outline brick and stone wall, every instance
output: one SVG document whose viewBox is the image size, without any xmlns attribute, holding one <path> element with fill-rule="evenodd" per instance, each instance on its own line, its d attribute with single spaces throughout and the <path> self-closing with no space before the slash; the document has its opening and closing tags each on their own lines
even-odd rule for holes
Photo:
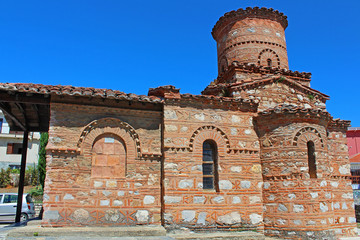
<svg viewBox="0 0 360 240">
<path fill-rule="evenodd" d="M 216 109 L 209 105 L 204 104 L 197 107 L 195 103 L 189 102 L 185 103 L 172 103 L 164 105 L 164 210 L 165 224 L 169 227 L 183 226 L 200 229 L 213 228 L 254 228 L 262 230 L 262 181 L 258 139 L 253 128 L 253 117 L 255 113 L 238 111 L 229 111 L 225 109 Z M 218 176 L 219 189 L 203 189 L 203 178 L 202 165 L 203 143 L 207 140 L 212 140 L 217 144 L 218 160 Z"/>
<path fill-rule="evenodd" d="M 161 120 L 161 113 L 155 111 L 131 110 L 107 107 L 54 103 L 51 106 L 51 116 L 47 162 L 47 173 L 44 200 L 44 215 L 43 226 L 120 225 L 151 224 L 160 224 L 161 219 L 160 212 L 161 205 L 160 190 Z"/>
<path fill-rule="evenodd" d="M 258 110 L 261 111 L 275 107 L 282 104 L 292 105 L 309 109 L 312 108 L 325 108 L 325 99 L 321 98 L 321 97 L 311 93 L 307 92 L 302 88 L 298 88 L 294 87 L 286 80 L 281 80 L 279 79 L 272 82 L 265 84 L 255 86 L 241 89 L 241 88 L 236 89 L 236 86 L 233 91 L 233 96 L 236 98 L 251 99 L 255 100 L 259 102 Z"/>
<path fill-rule="evenodd" d="M 299 113 L 297 114 L 287 114 L 282 116 L 275 114 L 257 118 L 256 125 L 260 138 L 261 154 L 264 182 L 263 193 L 265 234 L 273 236 L 283 236 L 291 238 L 318 239 L 322 238 L 333 239 L 340 235 L 352 235 L 355 227 L 355 222 L 350 181 L 344 177 L 349 173 L 337 174 L 334 169 L 339 169 L 332 157 L 331 140 L 327 135 L 327 127 L 326 117 L 312 116 Z M 315 146 L 316 176 L 312 175 L 308 160 L 308 141 L 313 141 Z"/>
<path fill-rule="evenodd" d="M 354 202 L 350 177 L 351 176 L 347 142 L 346 135 L 346 130 L 349 125 L 349 121 L 333 121 L 329 124 L 328 131 L 328 140 L 329 156 L 331 163 L 331 167 L 329 170 L 332 182 L 333 190 L 333 198 L 332 209 L 334 212 L 334 223 L 337 233 L 345 235 L 353 229 L 356 221 L 354 213 Z M 341 230 L 338 226 L 340 225 L 344 226 Z"/>
</svg>

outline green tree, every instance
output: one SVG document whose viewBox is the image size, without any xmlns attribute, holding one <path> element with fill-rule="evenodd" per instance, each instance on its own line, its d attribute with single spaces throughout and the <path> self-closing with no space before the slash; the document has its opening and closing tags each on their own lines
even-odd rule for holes
<svg viewBox="0 0 360 240">
<path fill-rule="evenodd" d="M 48 133 L 46 132 L 42 133 L 41 132 L 40 141 L 39 158 L 38 162 L 39 178 L 40 183 L 42 187 L 43 190 L 44 188 L 44 184 L 46 173 L 46 146 L 48 142 Z"/>
</svg>

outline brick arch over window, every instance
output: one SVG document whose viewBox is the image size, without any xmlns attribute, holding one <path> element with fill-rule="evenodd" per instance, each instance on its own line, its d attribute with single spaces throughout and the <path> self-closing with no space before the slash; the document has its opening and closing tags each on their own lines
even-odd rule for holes
<svg viewBox="0 0 360 240">
<path fill-rule="evenodd" d="M 218 151 L 216 142 L 208 139 L 208 140 L 204 141 L 203 144 L 202 160 L 203 182 L 203 189 L 215 189 L 217 193 L 218 191 L 219 193 L 219 186 L 218 165 Z"/>
<path fill-rule="evenodd" d="M 99 136 L 106 134 L 111 134 L 120 138 L 123 142 L 126 148 L 127 159 L 133 159 L 140 158 L 141 154 L 141 149 L 139 135 L 135 132 L 134 128 L 127 123 L 115 118 L 103 118 L 92 122 L 85 127 L 80 135 L 79 140 L 77 145 L 82 151 L 84 155 L 92 155 L 92 148 L 94 143 Z"/>
<path fill-rule="evenodd" d="M 293 138 L 293 146 L 298 146 L 300 145 L 304 147 L 307 147 L 307 143 L 310 141 L 312 141 L 314 143 L 315 147 L 324 149 L 325 145 L 324 146 L 324 141 L 319 131 L 316 129 L 312 127 L 304 127 L 297 132 Z"/>
<path fill-rule="evenodd" d="M 190 150 L 194 151 L 195 152 L 202 152 L 203 147 L 203 143 L 207 140 L 211 140 L 215 142 L 217 144 L 218 152 L 219 156 L 223 156 L 226 152 L 230 152 L 230 142 L 228 138 L 224 132 L 220 129 L 214 126 L 205 126 L 198 128 L 193 134 L 190 139 Z"/>
<path fill-rule="evenodd" d="M 276 52 L 271 49 L 265 49 L 261 51 L 258 57 L 258 65 L 262 66 L 269 67 L 269 61 L 271 66 L 272 67 L 280 67 L 280 59 Z"/>
</svg>

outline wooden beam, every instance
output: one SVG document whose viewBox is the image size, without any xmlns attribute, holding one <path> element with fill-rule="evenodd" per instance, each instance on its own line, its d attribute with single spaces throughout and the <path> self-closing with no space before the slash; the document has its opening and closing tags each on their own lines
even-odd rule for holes
<svg viewBox="0 0 360 240">
<path fill-rule="evenodd" d="M 28 131 L 26 130 L 24 130 L 23 138 L 22 151 L 21 163 L 20 174 L 19 185 L 18 190 L 18 194 L 17 205 L 15 222 L 18 223 L 20 222 L 21 218 L 22 203 L 23 197 L 24 184 L 25 176 L 26 160 L 27 156 L 28 140 Z"/>
<path fill-rule="evenodd" d="M 27 103 L 31 103 L 44 105 L 48 105 L 50 102 L 50 96 L 48 95 L 43 95 L 41 94 L 29 96 L 25 93 L 12 93 L 1 91 L 0 92 L 0 96 L 1 102 L 8 102 Z"/>
<path fill-rule="evenodd" d="M 39 123 L 39 127 L 41 125 L 40 122 L 41 120 L 39 110 L 39 106 L 38 108 L 37 104 L 31 104 L 31 106 L 34 110 L 36 112 L 37 120 Z"/>
<path fill-rule="evenodd" d="M 25 125 L 15 116 L 12 114 L 11 109 L 8 108 L 4 103 L 0 102 L 0 109 L 11 118 L 12 122 L 13 120 L 14 122 L 17 126 L 21 128 L 21 130 L 25 131 L 27 130 Z"/>
</svg>

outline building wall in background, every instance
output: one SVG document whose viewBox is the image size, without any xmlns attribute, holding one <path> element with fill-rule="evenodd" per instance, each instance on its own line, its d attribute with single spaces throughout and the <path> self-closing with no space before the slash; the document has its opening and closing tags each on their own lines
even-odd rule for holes
<svg viewBox="0 0 360 240">
<path fill-rule="evenodd" d="M 347 141 L 349 150 L 349 154 L 350 158 L 359 153 L 360 153 L 360 127 L 350 127 L 352 128 L 348 128 L 348 130 L 346 134 L 347 136 Z"/>
<path fill-rule="evenodd" d="M 0 110 L 0 168 L 5 169 L 9 167 L 14 168 L 20 168 L 21 158 L 21 150 L 23 139 L 23 132 L 11 132 L 8 123 L 7 123 L 3 113 Z M 37 165 L 38 161 L 38 154 L 40 142 L 40 133 L 30 133 L 29 138 L 27 156 L 27 166 L 32 166 Z"/>
</svg>

